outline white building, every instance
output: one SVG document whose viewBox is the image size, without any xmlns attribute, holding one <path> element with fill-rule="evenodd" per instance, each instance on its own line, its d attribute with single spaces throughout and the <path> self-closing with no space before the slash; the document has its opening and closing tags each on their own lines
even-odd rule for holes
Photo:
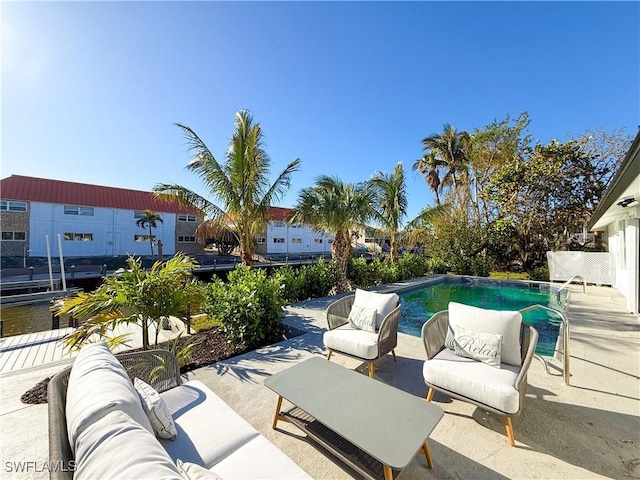
<svg viewBox="0 0 640 480">
<path fill-rule="evenodd" d="M 22 256 L 27 254 L 39 257 L 47 256 L 47 241 L 48 237 L 52 256 L 58 256 L 58 235 L 61 241 L 64 257 L 128 255 L 151 255 L 149 229 L 138 226 L 136 222 L 148 210 L 159 213 L 162 220 L 151 232 L 151 240 L 156 244 L 162 241 L 163 255 L 173 255 L 177 250 L 190 254 L 201 253 L 204 249 L 196 242 L 194 230 L 202 221 L 202 213 L 175 203 L 163 202 L 148 192 L 13 175 L 0 181 L 0 215 L 2 230 L 2 255 Z"/>
<path fill-rule="evenodd" d="M 263 235 L 256 237 L 257 247 L 257 253 L 262 255 L 277 254 L 326 254 L 330 253 L 334 236 L 321 232 L 316 231 L 308 226 L 300 224 L 289 224 L 286 219 L 290 209 L 278 207 L 269 207 L 270 220 L 267 228 Z"/>
<path fill-rule="evenodd" d="M 640 301 L 640 150 L 640 132 L 639 132 L 619 169 L 615 175 L 589 222 L 587 227 L 591 231 L 603 231 L 603 240 L 608 246 L 609 252 L 615 254 L 616 268 L 616 280 L 615 287 L 626 297 L 628 311 L 638 314 Z"/>
</svg>

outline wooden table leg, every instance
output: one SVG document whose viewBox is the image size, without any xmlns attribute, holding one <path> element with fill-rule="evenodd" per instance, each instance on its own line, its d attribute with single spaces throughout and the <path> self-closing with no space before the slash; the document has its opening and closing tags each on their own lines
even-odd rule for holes
<svg viewBox="0 0 640 480">
<path fill-rule="evenodd" d="M 422 451 L 424 452 L 427 462 L 429 468 L 433 470 L 433 461 L 428 441 L 425 441 Z"/>
<path fill-rule="evenodd" d="M 388 465 L 384 464 L 383 464 L 385 480 L 393 480 L 393 474 L 392 470 Z"/>
<path fill-rule="evenodd" d="M 280 417 L 280 413 L 283 397 L 279 395 L 278 398 L 277 404 L 273 421 L 272 425 L 272 429 L 276 429 L 277 422 Z"/>
</svg>

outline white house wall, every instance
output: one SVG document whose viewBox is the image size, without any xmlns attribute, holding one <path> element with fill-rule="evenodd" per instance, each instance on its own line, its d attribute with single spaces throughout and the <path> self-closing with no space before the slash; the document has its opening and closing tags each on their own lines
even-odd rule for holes
<svg viewBox="0 0 640 480">
<path fill-rule="evenodd" d="M 626 296 L 628 311 L 637 313 L 639 308 L 638 301 L 638 272 L 639 264 L 640 222 L 637 217 L 636 219 L 632 209 L 628 214 L 618 216 L 616 220 L 608 224 L 607 229 L 608 250 L 615 255 L 616 261 L 616 282 L 615 287 Z"/>
<path fill-rule="evenodd" d="M 134 235 L 149 235 L 149 230 L 137 226 L 133 210 L 94 207 L 94 215 L 90 216 L 64 214 L 64 205 L 36 202 L 31 202 L 29 247 L 31 256 L 47 256 L 46 238 L 48 234 L 52 257 L 59 255 L 57 235 L 61 235 L 63 256 L 123 255 L 127 254 L 138 255 L 151 255 L 149 241 L 134 241 Z M 158 228 L 152 229 L 152 234 L 163 243 L 163 253 L 169 255 L 175 254 L 175 229 L 176 215 L 172 213 L 161 213 L 162 223 L 158 223 Z M 92 241 L 64 240 L 64 233 L 92 234 Z"/>
<path fill-rule="evenodd" d="M 267 254 L 284 254 L 307 253 L 329 253 L 331 250 L 331 243 L 334 237 L 319 233 L 306 226 L 295 226 L 289 225 L 284 222 L 270 222 L 267 228 L 266 235 L 266 248 Z"/>
</svg>

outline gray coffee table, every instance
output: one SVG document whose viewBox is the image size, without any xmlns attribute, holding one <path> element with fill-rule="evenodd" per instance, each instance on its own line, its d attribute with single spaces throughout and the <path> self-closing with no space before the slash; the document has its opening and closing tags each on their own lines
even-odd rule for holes
<svg viewBox="0 0 640 480">
<path fill-rule="evenodd" d="M 313 357 L 264 380 L 264 384 L 279 395 L 272 426 L 275 430 L 278 420 L 290 422 L 303 430 L 309 436 L 336 455 L 365 477 L 393 479 L 392 469 L 400 470 L 406 467 L 417 453 L 424 453 L 429 467 L 433 469 L 433 462 L 427 439 L 444 414 L 442 408 L 410 394 L 318 357 Z M 281 411 L 283 397 L 295 406 L 286 412 Z"/>
</svg>

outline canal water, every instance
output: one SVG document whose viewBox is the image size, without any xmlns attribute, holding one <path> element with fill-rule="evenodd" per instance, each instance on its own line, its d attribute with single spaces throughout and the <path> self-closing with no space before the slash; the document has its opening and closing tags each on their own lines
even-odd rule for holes
<svg viewBox="0 0 640 480">
<path fill-rule="evenodd" d="M 10 305 L 2 305 L 0 308 L 0 320 L 2 323 L 2 336 L 5 337 L 51 330 L 52 326 L 52 314 L 49 300 L 36 303 L 16 306 Z M 59 319 L 59 328 L 65 328 L 69 326 L 69 315 L 62 315 Z"/>
</svg>

